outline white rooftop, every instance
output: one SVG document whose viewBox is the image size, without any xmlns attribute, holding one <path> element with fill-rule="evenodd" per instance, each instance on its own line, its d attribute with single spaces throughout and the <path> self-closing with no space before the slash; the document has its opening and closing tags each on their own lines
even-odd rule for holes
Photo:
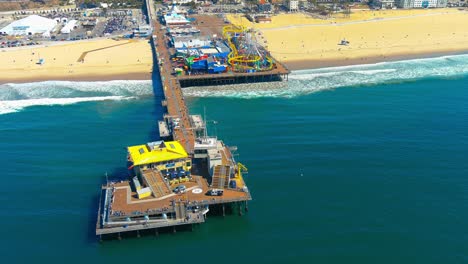
<svg viewBox="0 0 468 264">
<path fill-rule="evenodd" d="M 32 15 L 27 17 L 13 22 L 7 26 L 1 29 L 0 32 L 5 33 L 9 35 L 17 35 L 38 34 L 36 33 L 44 34 L 48 34 L 58 23 L 54 20 L 43 17 L 36 15 Z"/>
<path fill-rule="evenodd" d="M 175 6 L 174 4 L 170 12 L 164 16 L 164 20 L 165 19 L 167 25 L 174 24 L 183 24 L 191 22 L 187 20 L 184 16 L 180 14 L 180 10 Z"/>
<path fill-rule="evenodd" d="M 76 20 L 71 20 L 61 29 L 61 33 L 71 33 L 69 32 L 73 31 L 74 27 L 77 25 L 78 21 Z"/>
<path fill-rule="evenodd" d="M 208 137 L 204 138 L 197 138 L 195 141 L 195 149 L 206 149 L 217 148 L 218 146 L 218 142 L 216 138 L 211 137 Z"/>
<path fill-rule="evenodd" d="M 173 13 L 180 14 L 181 12 L 174 3 L 172 6 L 171 13 Z"/>
</svg>

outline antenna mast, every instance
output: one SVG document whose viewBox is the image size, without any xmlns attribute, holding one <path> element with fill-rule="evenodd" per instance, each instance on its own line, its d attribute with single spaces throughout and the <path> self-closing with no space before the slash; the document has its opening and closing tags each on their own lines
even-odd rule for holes
<svg viewBox="0 0 468 264">
<path fill-rule="evenodd" d="M 204 105 L 204 135 L 206 140 L 208 136 L 207 135 L 207 123 L 206 112 L 206 108 Z"/>
</svg>

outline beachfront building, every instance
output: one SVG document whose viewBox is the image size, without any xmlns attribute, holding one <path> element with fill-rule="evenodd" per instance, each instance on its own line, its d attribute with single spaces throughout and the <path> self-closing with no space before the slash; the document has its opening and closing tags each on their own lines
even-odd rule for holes
<svg viewBox="0 0 468 264">
<path fill-rule="evenodd" d="M 187 20 L 185 16 L 181 14 L 182 12 L 178 9 L 176 5 L 174 4 L 172 7 L 171 11 L 168 14 L 164 15 L 164 20 L 167 26 L 171 26 L 184 25 L 191 23 L 189 22 L 191 21 Z"/>
<path fill-rule="evenodd" d="M 256 16 L 255 17 L 255 22 L 258 23 L 271 23 L 271 17 L 266 15 L 258 15 Z"/>
<path fill-rule="evenodd" d="M 398 7 L 407 9 L 410 8 L 439 8 L 446 7 L 447 5 L 447 0 L 400 0 L 398 3 Z"/>
<path fill-rule="evenodd" d="M 177 141 L 157 141 L 155 142 L 150 142 L 144 145 L 132 146 L 128 147 L 128 159 L 131 165 L 128 169 L 133 169 L 136 179 L 149 189 L 155 197 L 161 196 L 166 192 L 170 192 L 170 188 L 163 188 L 167 190 L 161 190 L 161 187 L 168 186 L 177 183 L 188 181 L 190 177 L 190 172 L 192 165 L 191 159 L 182 145 Z M 147 197 L 147 191 L 145 191 L 138 197 Z"/>
<path fill-rule="evenodd" d="M 138 169 L 145 169 L 150 168 L 157 169 L 160 171 L 182 171 L 180 170 L 190 171 L 191 167 L 191 160 L 182 145 L 177 141 L 158 141 L 154 142 L 150 142 L 144 145 L 128 146 L 129 161 L 132 163 L 131 168 Z M 138 174 L 138 170 L 134 172 Z"/>
<path fill-rule="evenodd" d="M 139 26 L 133 29 L 133 33 L 134 37 L 142 37 L 142 38 L 150 36 L 152 33 L 152 29 L 150 25 L 144 24 L 140 24 Z"/>
<path fill-rule="evenodd" d="M 211 45 L 211 40 L 207 38 L 195 38 L 191 36 L 182 36 L 178 37 L 173 37 L 172 39 L 172 43 L 174 47 L 174 48 L 178 49 L 185 48 L 193 48 L 206 47 L 210 47 Z"/>
<path fill-rule="evenodd" d="M 299 1 L 297 0 L 287 0 L 287 6 L 290 12 L 297 12 L 299 8 Z"/>
<path fill-rule="evenodd" d="M 76 20 L 71 20 L 59 31 L 64 34 L 68 34 L 76 28 L 77 26 L 78 21 Z"/>
<path fill-rule="evenodd" d="M 258 9 L 260 13 L 271 13 L 273 11 L 273 7 L 272 4 L 268 3 L 262 3 L 258 5 Z"/>
<path fill-rule="evenodd" d="M 384 9 L 390 9 L 395 7 L 396 5 L 395 0 L 379 0 L 378 2 L 380 3 L 380 7 Z"/>
<path fill-rule="evenodd" d="M 10 35 L 28 35 L 41 34 L 44 36 L 50 36 L 50 32 L 56 27 L 57 21 L 53 19 L 50 19 L 36 15 L 32 15 L 27 17 L 13 22 L 0 30 L 0 33 Z"/>
</svg>

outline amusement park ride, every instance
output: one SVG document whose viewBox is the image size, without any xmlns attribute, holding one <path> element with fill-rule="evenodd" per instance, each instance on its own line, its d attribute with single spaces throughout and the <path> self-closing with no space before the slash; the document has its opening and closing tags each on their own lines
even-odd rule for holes
<svg viewBox="0 0 468 264">
<path fill-rule="evenodd" d="M 228 25 L 223 28 L 223 35 L 227 42 L 232 52 L 228 56 L 228 63 L 234 72 L 248 72 L 267 71 L 273 69 L 273 59 L 269 56 L 267 51 L 261 47 L 259 47 L 256 39 L 254 30 L 250 30 L 242 26 Z"/>
</svg>

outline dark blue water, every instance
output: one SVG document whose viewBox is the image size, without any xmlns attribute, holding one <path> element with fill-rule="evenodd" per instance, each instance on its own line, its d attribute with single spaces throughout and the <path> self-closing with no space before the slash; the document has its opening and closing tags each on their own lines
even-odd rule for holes
<svg viewBox="0 0 468 264">
<path fill-rule="evenodd" d="M 468 234 L 466 230 L 468 213 L 468 75 L 450 79 L 424 78 L 413 81 L 340 88 L 290 98 L 266 97 L 250 99 L 228 98 L 188 98 L 191 113 L 201 113 L 206 106 L 209 119 L 218 121 L 218 126 L 209 128 L 228 144 L 238 146 L 238 159 L 250 169 L 246 180 L 254 197 L 245 216 L 212 217 L 192 232 L 179 232 L 175 235 L 162 233 L 158 238 L 150 236 L 98 243 L 94 235 L 99 187 L 107 170 L 111 177 L 125 174 L 125 147 L 156 139 L 156 120 L 161 111 L 151 96 L 140 96 L 135 99 L 116 101 L 90 102 L 59 106 L 30 106 L 13 113 L 0 115 L 0 157 L 2 165 L 0 203 L 2 207 L 0 218 L 2 263 L 57 263 L 164 262 L 285 263 L 468 263 Z"/>
</svg>

